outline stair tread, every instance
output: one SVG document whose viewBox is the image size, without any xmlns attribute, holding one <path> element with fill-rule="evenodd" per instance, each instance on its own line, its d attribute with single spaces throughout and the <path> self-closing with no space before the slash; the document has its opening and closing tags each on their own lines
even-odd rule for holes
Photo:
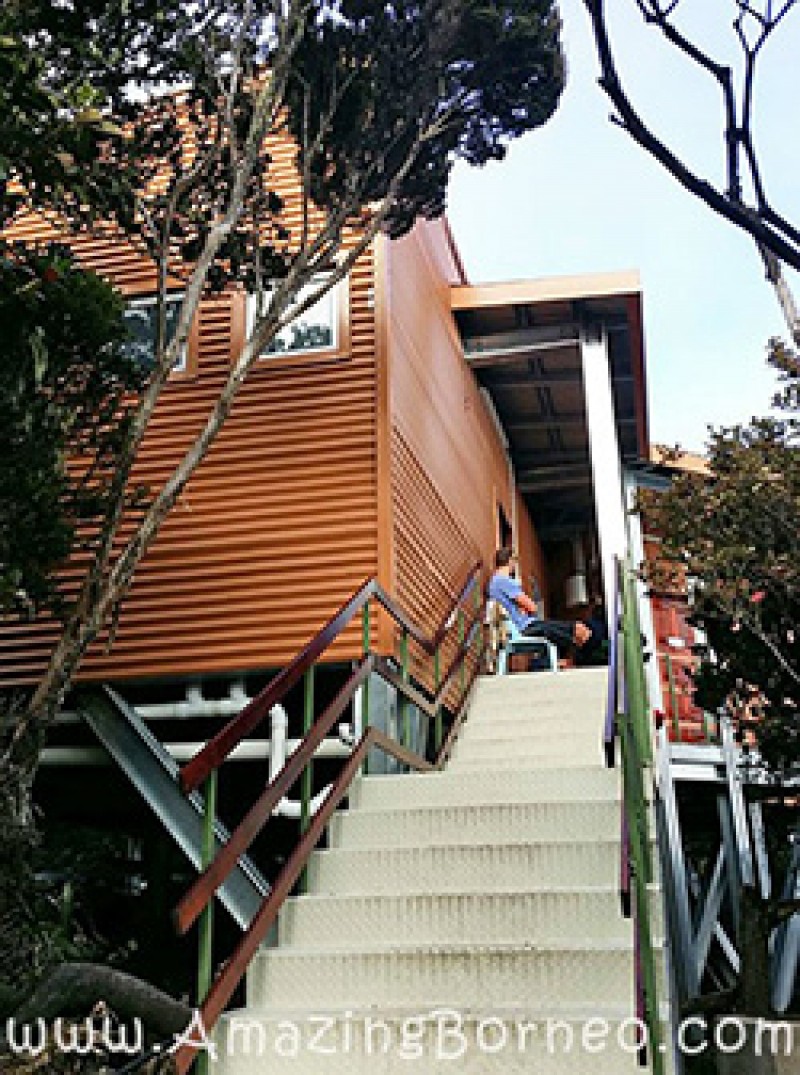
<svg viewBox="0 0 800 1075">
<path fill-rule="evenodd" d="M 349 808 L 334 816 L 327 847 L 311 856 L 308 891 L 287 901 L 279 920 L 280 946 L 259 949 L 250 968 L 247 1007 L 223 1017 L 272 1021 L 329 1016 L 339 1024 L 364 1015 L 389 1023 L 447 1008 L 475 1027 L 484 1017 L 582 1022 L 598 1017 L 625 1026 L 634 1013 L 633 922 L 622 918 L 619 902 L 620 772 L 603 766 L 601 739 L 608 669 L 587 670 L 478 679 L 470 713 L 447 769 L 433 773 L 360 777 L 351 790 Z M 572 1071 L 568 1058 L 548 1058 L 542 1048 L 525 1063 L 509 1057 L 510 1070 Z M 475 1074 L 504 1069 L 502 1060 L 485 1067 L 474 1043 L 456 1069 Z M 664 962 L 658 882 L 647 886 L 654 902 L 657 959 Z M 607 1057 L 597 1069 L 603 1075 L 636 1067 L 635 1056 Z M 372 1056 L 358 1053 L 331 1071 L 372 1072 Z M 401 1060 L 387 1059 L 375 1072 L 399 1072 Z M 243 1058 L 230 1075 L 255 1075 Z"/>
<path fill-rule="evenodd" d="M 447 942 L 443 944 L 423 943 L 390 943 L 384 946 L 369 944 L 357 949 L 349 949 L 346 954 L 354 958 L 385 957 L 398 955 L 414 957 L 419 955 L 432 956 L 506 955 L 521 956 L 537 953 L 631 953 L 631 943 L 626 940 L 571 941 L 554 939 L 537 942 L 492 942 L 485 944 L 470 942 L 465 943 Z M 282 960 L 304 958 L 334 956 L 341 959 L 342 949 L 323 947 L 286 947 L 261 948 L 255 957 Z"/>
<path fill-rule="evenodd" d="M 422 890 L 418 893 L 404 893 L 395 895 L 388 893 L 350 893 L 340 895 L 328 892 L 307 892 L 291 898 L 299 903 L 315 899 L 338 900 L 349 902 L 363 898 L 373 898 L 405 900 L 416 896 L 451 900 L 460 898 L 469 899 L 484 897 L 488 899 L 508 900 L 524 896 L 559 895 L 585 895 L 618 894 L 618 886 L 613 884 L 582 885 L 578 884 L 527 886 L 516 889 L 505 889 L 499 892 L 476 893 L 472 890 Z M 648 889 L 658 890 L 658 884 L 649 884 Z"/>
</svg>

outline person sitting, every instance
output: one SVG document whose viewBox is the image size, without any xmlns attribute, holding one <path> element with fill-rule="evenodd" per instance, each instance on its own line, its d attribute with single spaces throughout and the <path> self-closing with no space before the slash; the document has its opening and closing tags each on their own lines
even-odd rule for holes
<svg viewBox="0 0 800 1075">
<path fill-rule="evenodd" d="M 605 609 L 601 598 L 595 596 L 589 603 L 586 613 L 580 618 L 592 632 L 592 636 L 576 655 L 576 664 L 581 667 L 597 665 L 604 665 L 608 663 L 608 630 Z"/>
<path fill-rule="evenodd" d="M 575 648 L 585 645 L 593 635 L 591 629 L 582 622 L 559 621 L 539 619 L 537 603 L 525 593 L 517 577 L 517 559 L 511 548 L 505 547 L 498 550 L 495 557 L 495 571 L 489 583 L 488 596 L 502 606 L 520 633 L 529 636 L 541 636 L 553 642 L 563 658 L 570 659 Z"/>
</svg>

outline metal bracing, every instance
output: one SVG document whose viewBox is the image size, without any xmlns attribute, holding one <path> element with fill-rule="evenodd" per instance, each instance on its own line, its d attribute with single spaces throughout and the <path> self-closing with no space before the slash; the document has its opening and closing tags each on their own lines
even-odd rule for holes
<svg viewBox="0 0 800 1075">
<path fill-rule="evenodd" d="M 665 868 L 664 883 L 666 888 L 669 919 L 670 946 L 673 959 L 673 967 L 678 994 L 681 998 L 696 995 L 700 986 L 693 953 L 693 939 L 689 888 L 675 785 L 670 766 L 670 747 L 666 737 L 666 731 L 663 727 L 659 732 L 658 763 L 658 789 L 660 810 L 663 821 L 660 831 L 663 851 L 662 858 Z"/>
<path fill-rule="evenodd" d="M 757 885 L 763 899 L 775 895 L 775 881 L 771 875 L 761 803 L 747 801 L 743 790 L 747 778 L 729 719 L 720 719 L 720 744 L 687 745 L 669 743 L 665 727 L 659 731 L 657 764 L 659 805 L 658 818 L 674 985 L 681 1008 L 705 991 L 730 988 L 740 971 L 741 961 L 737 947 L 740 924 L 742 887 Z M 800 914 L 795 914 L 774 931 L 771 948 L 771 980 L 773 1008 L 781 1014 L 789 1006 L 798 980 L 800 964 Z M 681 806 L 688 785 L 694 799 L 705 789 L 710 801 L 717 803 L 718 823 L 718 846 L 704 849 L 701 867 L 690 852 Z M 800 838 L 794 837 L 791 862 L 781 893 L 784 901 L 800 897 Z"/>
<path fill-rule="evenodd" d="M 777 1012 L 783 1013 L 791 1001 L 800 968 L 800 915 L 795 914 L 775 931 L 772 956 L 772 998 L 773 1006 Z M 796 835 L 793 842 L 792 859 L 787 875 L 783 893 L 783 899 L 800 899 L 800 840 Z"/>
<path fill-rule="evenodd" d="M 211 840 L 214 853 L 227 842 L 229 834 L 219 820 L 207 831 L 206 824 L 209 816 L 199 795 L 185 796 L 178 785 L 178 766 L 131 707 L 111 688 L 85 688 L 79 695 L 78 707 L 85 720 L 194 866 L 200 867 L 203 856 L 203 840 Z M 241 928 L 247 928 L 271 887 L 249 859 L 243 855 L 220 890 L 220 898 Z"/>
</svg>

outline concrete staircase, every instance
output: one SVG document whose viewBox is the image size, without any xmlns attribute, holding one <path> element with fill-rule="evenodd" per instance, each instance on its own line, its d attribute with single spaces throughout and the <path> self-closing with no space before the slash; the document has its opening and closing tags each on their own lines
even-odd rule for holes
<svg viewBox="0 0 800 1075">
<path fill-rule="evenodd" d="M 328 849 L 315 853 L 309 867 L 309 894 L 289 901 L 280 915 L 278 947 L 262 950 L 249 969 L 246 1010 L 228 1013 L 217 1030 L 219 1057 L 213 1071 L 234 1075 L 290 1071 L 308 1073 L 482 1072 L 615 1075 L 639 1071 L 629 1028 L 618 1045 L 619 1026 L 634 1014 L 632 928 L 619 912 L 619 776 L 603 767 L 600 739 L 605 701 L 606 669 L 481 678 L 449 768 L 443 773 L 364 778 L 355 786 L 348 809 L 333 820 Z M 653 891 L 654 928 L 660 930 L 660 899 Z"/>
</svg>

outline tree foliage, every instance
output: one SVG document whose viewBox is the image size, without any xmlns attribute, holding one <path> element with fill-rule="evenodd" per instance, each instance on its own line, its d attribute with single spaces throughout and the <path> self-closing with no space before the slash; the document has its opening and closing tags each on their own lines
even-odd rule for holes
<svg viewBox="0 0 800 1075">
<path fill-rule="evenodd" d="M 0 180 L 5 208 L 54 208 L 66 228 L 85 229 L 134 245 L 153 265 L 157 282 L 157 326 L 153 365 L 116 445 L 116 464 L 95 532 L 92 558 L 65 616 L 64 629 L 27 711 L 4 736 L 0 769 L 20 751 L 30 759 L 94 638 L 113 621 L 140 561 L 225 421 L 247 373 L 272 340 L 345 276 L 379 232 L 400 236 L 421 216 L 433 218 L 443 211 L 450 168 L 458 157 L 475 164 L 503 157 L 508 141 L 542 124 L 556 107 L 564 77 L 559 20 L 552 0 L 397 0 L 382 4 L 351 0 L 200 0 L 192 4 L 135 0 L 120 6 L 104 0 L 12 0 L 0 24 L 3 54 L 16 76 L 10 94 L 33 88 L 0 146 L 8 181 Z M 184 345 L 203 295 L 234 286 L 255 293 L 257 311 L 248 336 L 197 438 L 132 520 L 130 477 L 158 400 Z M 285 172 L 274 148 L 289 137 L 296 145 L 297 188 L 286 205 Z M 175 332 L 166 332 L 166 297 L 179 281 L 184 286 Z"/>
<path fill-rule="evenodd" d="M 114 471 L 117 450 L 127 431 L 130 408 L 143 381 L 143 372 L 125 353 L 121 297 L 96 276 L 78 268 L 68 250 L 53 245 L 39 251 L 10 244 L 0 248 L 0 323 L 3 327 L 4 358 L 0 368 L 0 552 L 0 608 L 31 614 L 44 605 L 57 609 L 60 604 L 55 572 L 75 546 L 78 531 L 91 533 L 91 525 L 101 516 Z"/>
<path fill-rule="evenodd" d="M 700 648 L 701 663 L 696 676 L 697 703 L 709 710 L 727 708 L 747 740 L 752 738 L 770 776 L 780 781 L 800 775 L 800 561 L 797 544 L 800 533 L 800 423 L 797 418 L 800 365 L 794 355 L 776 342 L 772 362 L 782 369 L 783 388 L 779 396 L 785 416 L 753 420 L 752 424 L 712 431 L 708 453 L 709 477 L 680 472 L 666 493 L 647 498 L 646 512 L 663 536 L 664 565 L 657 569 L 662 583 L 665 569 L 690 579 L 693 597 L 692 622 L 704 632 L 707 641 Z"/>
</svg>

